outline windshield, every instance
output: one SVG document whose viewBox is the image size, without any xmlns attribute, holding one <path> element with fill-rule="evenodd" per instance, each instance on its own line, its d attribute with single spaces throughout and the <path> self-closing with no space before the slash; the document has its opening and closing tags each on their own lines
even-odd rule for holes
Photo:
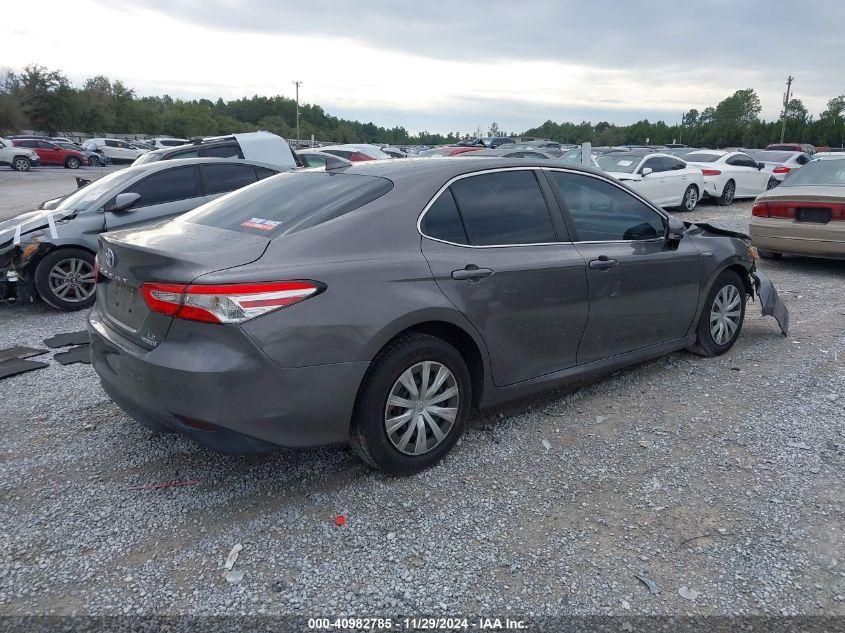
<svg viewBox="0 0 845 633">
<path fill-rule="evenodd" d="M 723 155 L 720 154 L 702 153 L 693 152 L 686 155 L 685 160 L 692 162 L 699 162 L 710 163 L 718 161 Z"/>
<path fill-rule="evenodd" d="M 803 166 L 800 170 L 793 170 L 780 186 L 784 187 L 816 185 L 845 186 L 845 158 L 836 160 L 812 161 Z"/>
<path fill-rule="evenodd" d="M 94 202 L 107 192 L 115 187 L 118 187 L 132 179 L 138 174 L 135 170 L 121 170 L 107 175 L 79 189 L 62 201 L 56 208 L 58 210 L 83 210 Z"/>
<path fill-rule="evenodd" d="M 633 173 L 643 157 L 629 154 L 612 153 L 599 156 L 597 160 L 599 167 L 602 171 L 611 172 Z"/>
<path fill-rule="evenodd" d="M 141 155 L 137 158 L 135 160 L 132 164 L 137 165 L 154 162 L 160 160 L 163 154 L 156 151 L 152 151 Z"/>
<path fill-rule="evenodd" d="M 353 174 L 332 174 L 328 172 L 303 172 L 283 173 L 210 202 L 183 216 L 179 220 L 228 230 L 274 237 L 291 233 L 318 225 L 346 214 L 380 197 L 392 189 L 393 182 L 385 178 Z"/>
</svg>

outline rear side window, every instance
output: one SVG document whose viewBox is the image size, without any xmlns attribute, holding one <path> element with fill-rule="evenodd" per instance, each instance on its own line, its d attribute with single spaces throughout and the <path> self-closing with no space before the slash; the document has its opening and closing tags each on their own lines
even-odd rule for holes
<svg viewBox="0 0 845 633">
<path fill-rule="evenodd" d="M 569 173 L 553 171 L 551 176 L 558 189 L 578 232 L 578 241 L 626 241 L 655 239 L 661 237 L 665 231 L 662 216 L 630 194 L 609 182 L 596 178 Z"/>
<path fill-rule="evenodd" d="M 239 146 L 232 144 L 226 144 L 222 145 L 216 145 L 203 148 L 202 152 L 203 156 L 208 157 L 231 158 L 242 158 Z"/>
<path fill-rule="evenodd" d="M 192 158 L 199 157 L 199 150 L 195 149 L 189 149 L 180 151 L 168 154 L 163 158 L 168 159 L 177 159 Z"/>
<path fill-rule="evenodd" d="M 452 193 L 450 189 L 446 189 L 429 208 L 423 218 L 421 229 L 426 236 L 437 239 L 459 244 L 468 244 L 467 235 Z"/>
<path fill-rule="evenodd" d="M 196 170 L 192 165 L 165 170 L 152 175 L 127 188 L 123 193 L 138 193 L 141 197 L 134 207 L 148 206 L 197 197 L 198 193 Z"/>
<path fill-rule="evenodd" d="M 326 172 L 285 172 L 274 178 L 265 180 L 255 186 L 208 203 L 199 209 L 182 217 L 184 221 L 230 230 L 274 237 L 291 233 L 318 225 L 351 212 L 379 198 L 392 189 L 393 182 L 384 178 L 353 174 L 334 174 Z"/>
<path fill-rule="evenodd" d="M 498 245 L 548 243 L 557 241 L 549 211 L 535 174 L 530 170 L 516 170 L 477 175 L 461 179 L 452 184 L 451 188 L 464 221 L 470 243 L 476 245 Z"/>
<path fill-rule="evenodd" d="M 257 175 L 257 179 L 260 180 L 277 174 L 278 172 L 266 168 L 260 167 L 254 167 Z"/>
<path fill-rule="evenodd" d="M 256 182 L 255 171 L 251 165 L 239 164 L 222 164 L 220 165 L 201 165 L 201 170 L 205 187 L 206 194 L 210 195 L 232 191 Z"/>
<path fill-rule="evenodd" d="M 304 154 L 299 157 L 304 159 L 308 167 L 325 167 L 326 162 L 325 158 L 319 155 L 311 154 Z"/>
</svg>

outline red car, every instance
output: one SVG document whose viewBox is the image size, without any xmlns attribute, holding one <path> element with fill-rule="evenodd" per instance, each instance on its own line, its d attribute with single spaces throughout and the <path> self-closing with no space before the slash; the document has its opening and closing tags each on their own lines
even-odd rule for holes
<svg viewBox="0 0 845 633">
<path fill-rule="evenodd" d="M 38 154 L 41 165 L 61 165 L 67 168 L 75 169 L 82 165 L 86 164 L 85 158 L 81 152 L 63 148 L 51 141 L 40 139 L 12 139 L 12 145 L 19 147 L 23 147 L 32 149 Z"/>
<path fill-rule="evenodd" d="M 447 157 L 456 156 L 460 154 L 486 149 L 482 144 L 478 146 L 448 146 L 434 149 L 421 153 L 422 156 L 442 156 Z"/>
</svg>

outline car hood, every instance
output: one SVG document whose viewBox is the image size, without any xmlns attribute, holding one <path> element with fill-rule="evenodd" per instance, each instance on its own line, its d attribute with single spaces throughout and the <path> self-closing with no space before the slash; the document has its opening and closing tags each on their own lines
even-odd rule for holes
<svg viewBox="0 0 845 633">
<path fill-rule="evenodd" d="M 35 210 L 20 214 L 10 219 L 0 222 L 0 252 L 4 252 L 19 242 L 22 236 L 33 231 L 50 228 L 55 238 L 55 223 L 66 219 L 75 214 L 75 210 L 56 211 L 52 210 Z"/>
</svg>

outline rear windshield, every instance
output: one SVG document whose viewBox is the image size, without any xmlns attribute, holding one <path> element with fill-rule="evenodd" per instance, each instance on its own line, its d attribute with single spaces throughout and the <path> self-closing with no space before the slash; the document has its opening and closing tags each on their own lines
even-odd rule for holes
<svg viewBox="0 0 845 633">
<path fill-rule="evenodd" d="M 291 233 L 318 225 L 346 214 L 380 197 L 392 189 L 393 182 L 385 178 L 354 174 L 334 174 L 326 172 L 291 172 L 268 178 L 244 189 L 232 193 L 204 205 L 182 217 L 183 221 L 229 230 L 274 237 Z"/>
<path fill-rule="evenodd" d="M 701 162 L 710 163 L 718 161 L 724 155 L 720 154 L 703 153 L 693 152 L 695 153 L 690 153 L 685 156 L 685 159 L 690 162 Z"/>
<path fill-rule="evenodd" d="M 845 157 L 841 159 L 811 161 L 798 170 L 793 170 L 780 186 L 785 187 L 794 186 L 817 185 L 845 186 Z"/>
<path fill-rule="evenodd" d="M 765 150 L 761 151 L 748 151 L 747 154 L 752 157 L 761 162 L 785 162 L 795 155 L 795 152 L 790 152 L 768 151 Z"/>
</svg>

